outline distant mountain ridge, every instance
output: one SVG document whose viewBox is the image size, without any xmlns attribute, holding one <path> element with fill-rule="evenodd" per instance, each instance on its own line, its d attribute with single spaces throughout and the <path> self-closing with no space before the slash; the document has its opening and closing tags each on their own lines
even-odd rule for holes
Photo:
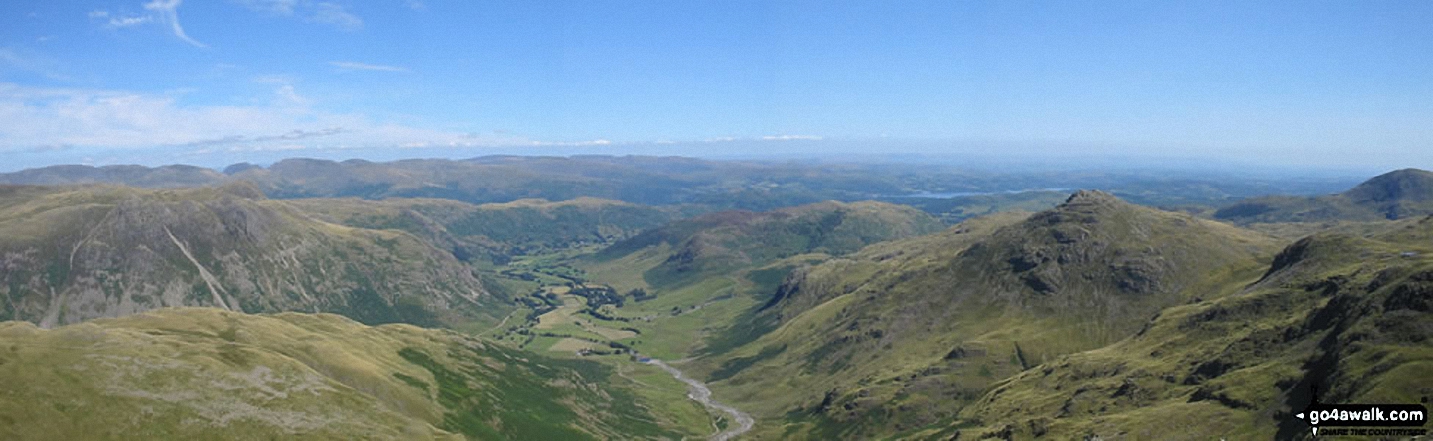
<svg viewBox="0 0 1433 441">
<path fill-rule="evenodd" d="M 356 159 L 340 161 L 303 158 L 288 158 L 264 167 L 247 163 L 232 164 L 220 171 L 190 166 L 53 166 L 0 174 L 0 183 L 35 185 L 107 183 L 153 188 L 193 187 L 237 180 L 253 181 L 267 196 L 277 199 L 351 197 L 370 199 L 409 197 L 450 199 L 476 204 L 533 198 L 555 201 L 589 197 L 652 205 L 693 204 L 728 209 L 761 211 L 828 200 L 848 202 L 923 193 L 975 193 L 1034 188 L 1103 188 L 1134 202 L 1160 206 L 1211 205 L 1238 198 L 1281 192 L 1292 194 L 1323 194 L 1348 184 L 1345 178 L 1314 177 L 1285 179 L 1229 176 L 1198 171 L 1174 172 L 1036 172 L 1002 173 L 950 165 L 915 163 L 834 163 L 818 160 L 718 160 L 670 156 L 626 156 L 580 155 L 572 156 L 488 156 L 466 159 L 414 159 L 379 162 Z M 992 211 L 990 204 L 1021 204 L 1027 209 L 1043 209 L 1057 202 L 1048 194 L 1035 200 L 981 197 L 957 203 L 914 203 L 936 214 L 954 209 L 957 220 Z"/>
<path fill-rule="evenodd" d="M 471 271 L 448 254 L 405 233 L 351 228 L 318 221 L 283 201 L 267 200 L 252 184 L 236 183 L 218 187 L 178 190 L 145 190 L 115 186 L 65 187 L 0 186 L 0 293 L 0 319 L 24 320 L 50 327 L 94 318 L 120 316 L 157 308 L 176 306 L 210 306 L 243 312 L 319 311 L 340 313 L 367 323 L 405 322 L 432 326 L 456 321 L 487 320 L 495 301 Z"/>
<path fill-rule="evenodd" d="M 1339 194 L 1304 198 L 1300 197 L 1278 196 L 1251 198 L 1218 210 L 1213 216 L 1218 219 L 1242 223 L 1271 222 L 1310 222 L 1339 220 L 1354 221 L 1364 221 L 1405 218 L 1433 214 L 1433 172 L 1410 168 L 1391 172 L 1375 177 Z"/>
<path fill-rule="evenodd" d="M 85 165 L 57 165 L 0 174 L 0 184 L 37 185 L 114 184 L 150 188 L 169 188 L 213 185 L 221 182 L 226 178 L 223 174 L 207 168 L 185 165 L 170 165 L 150 168 L 136 165 L 115 165 L 98 167 Z"/>
<path fill-rule="evenodd" d="M 27 185 L 53 185 L 107 183 L 153 188 L 195 187 L 239 180 L 253 181 L 267 196 L 278 199 L 349 197 L 376 199 L 402 197 L 449 199 L 478 204 L 536 198 L 558 201 L 587 196 L 653 205 L 692 203 L 761 210 L 831 199 L 857 200 L 880 194 L 905 192 L 890 176 L 870 174 L 871 167 L 825 167 L 820 174 L 809 173 L 814 167 L 735 161 L 715 161 L 677 157 L 625 157 L 591 156 L 558 157 L 490 156 L 461 160 L 435 159 L 410 159 L 382 163 L 356 159 L 342 161 L 302 158 L 284 159 L 266 167 L 243 163 L 227 166 L 223 172 L 192 166 L 53 166 L 0 174 L 0 183 Z"/>
</svg>

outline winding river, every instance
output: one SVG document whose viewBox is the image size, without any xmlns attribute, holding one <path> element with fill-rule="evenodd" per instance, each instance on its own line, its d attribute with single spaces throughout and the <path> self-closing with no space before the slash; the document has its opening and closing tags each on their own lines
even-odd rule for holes
<svg viewBox="0 0 1433 441">
<path fill-rule="evenodd" d="M 713 441 L 728 441 L 751 430 L 754 425 L 754 420 L 750 415 L 735 408 L 716 401 L 711 398 L 712 392 L 704 383 L 688 377 L 681 371 L 660 360 L 650 358 L 646 363 L 658 366 L 680 381 L 686 383 L 689 387 L 688 397 L 709 408 L 718 410 L 730 415 L 736 422 L 736 426 L 730 426 L 725 430 L 712 435 L 709 439 Z"/>
</svg>

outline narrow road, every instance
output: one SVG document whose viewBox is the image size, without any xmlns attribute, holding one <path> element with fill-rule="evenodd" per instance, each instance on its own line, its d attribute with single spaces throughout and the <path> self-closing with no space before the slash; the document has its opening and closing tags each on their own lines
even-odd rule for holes
<svg viewBox="0 0 1433 441">
<path fill-rule="evenodd" d="M 516 314 L 516 311 L 514 311 L 505 316 L 502 321 L 493 327 L 489 329 L 478 334 L 479 335 L 485 335 L 493 332 L 498 330 L 505 325 L 509 318 L 514 314 Z"/>
<path fill-rule="evenodd" d="M 654 359 L 649 359 L 648 364 L 656 365 L 666 371 L 678 380 L 686 383 L 689 387 L 688 397 L 709 408 L 715 409 L 731 415 L 737 423 L 735 427 L 729 426 L 726 430 L 712 435 L 709 439 L 713 441 L 728 441 L 751 430 L 754 425 L 754 420 L 750 415 L 735 408 L 716 401 L 711 398 L 712 392 L 706 385 L 699 381 L 686 376 L 679 370 L 660 360 Z"/>
</svg>

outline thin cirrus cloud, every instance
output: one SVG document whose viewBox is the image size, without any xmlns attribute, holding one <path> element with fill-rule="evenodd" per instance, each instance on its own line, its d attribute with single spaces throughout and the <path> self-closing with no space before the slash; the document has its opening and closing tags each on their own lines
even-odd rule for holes
<svg viewBox="0 0 1433 441">
<path fill-rule="evenodd" d="M 394 66 L 347 61 L 330 61 L 330 65 L 345 71 L 367 71 L 390 72 L 410 72 L 406 68 Z"/>
<path fill-rule="evenodd" d="M 178 7 L 182 4 L 182 0 L 154 0 L 142 5 L 143 9 L 149 12 L 143 15 L 129 15 L 123 16 L 113 15 L 104 10 L 94 10 L 87 13 L 90 19 L 104 22 L 106 27 L 112 29 L 129 28 L 154 23 L 167 25 L 174 36 L 187 43 L 196 47 L 207 48 L 207 45 L 189 36 L 180 22 L 177 11 Z"/>
<path fill-rule="evenodd" d="M 514 136 L 477 136 L 467 133 L 432 129 L 376 119 L 364 114 L 331 112 L 315 109 L 288 83 L 276 83 L 269 102 L 247 105 L 203 105 L 185 104 L 174 95 L 116 90 L 39 87 L 0 82 L 0 153 L 44 152 L 59 148 L 93 148 L 140 151 L 156 148 L 184 148 L 195 154 L 226 152 L 310 149 L 316 150 L 386 148 L 398 146 L 473 147 L 500 145 L 536 145 L 536 141 Z"/>
<path fill-rule="evenodd" d="M 188 36 L 179 21 L 177 11 L 178 6 L 182 3 L 182 0 L 155 0 L 144 5 L 145 9 L 154 12 L 159 15 L 160 19 L 170 25 L 171 29 L 175 36 L 188 43 L 201 48 L 208 46 Z"/>
<path fill-rule="evenodd" d="M 354 31 L 362 29 L 364 22 L 361 18 L 350 12 L 343 6 L 337 3 L 322 1 L 317 2 L 306 0 L 235 0 L 238 4 L 254 11 L 287 17 L 298 17 L 305 21 L 333 26 L 342 30 Z"/>
<path fill-rule="evenodd" d="M 340 5 L 334 3 L 324 2 L 319 2 L 314 5 L 314 10 L 308 21 L 331 25 L 343 30 L 353 31 L 363 28 L 363 21 L 358 17 L 350 13 Z"/>
<path fill-rule="evenodd" d="M 785 134 L 781 135 L 776 135 L 762 136 L 761 139 L 767 141 L 819 141 L 824 138 L 820 136 L 806 135 L 796 135 Z"/>
<path fill-rule="evenodd" d="M 187 142 L 179 145 L 187 147 L 203 147 L 242 144 L 259 144 L 280 141 L 294 141 L 331 136 L 345 133 L 349 130 L 342 127 L 332 127 L 315 130 L 294 129 L 281 134 L 252 136 L 246 135 L 231 135 L 213 139 L 205 139 Z"/>
<path fill-rule="evenodd" d="M 237 3 L 251 10 L 283 16 L 300 16 L 304 21 L 328 25 L 347 31 L 355 31 L 363 28 L 364 24 L 362 19 L 348 11 L 344 6 L 332 2 L 300 0 L 238 0 Z M 208 48 L 207 44 L 203 43 L 188 35 L 179 19 L 178 10 L 184 0 L 152 0 L 142 5 L 146 13 L 141 15 L 115 15 L 106 10 L 91 10 L 87 15 L 91 20 L 103 23 L 104 27 L 111 29 L 131 28 L 149 24 L 158 24 L 167 25 L 174 36 L 195 47 Z M 423 8 L 421 2 L 416 3 L 410 2 L 409 6 L 415 9 Z"/>
<path fill-rule="evenodd" d="M 113 17 L 109 18 L 108 23 L 109 27 L 114 28 L 122 28 L 140 25 L 149 23 L 153 21 L 153 16 L 128 16 L 126 17 Z"/>
</svg>

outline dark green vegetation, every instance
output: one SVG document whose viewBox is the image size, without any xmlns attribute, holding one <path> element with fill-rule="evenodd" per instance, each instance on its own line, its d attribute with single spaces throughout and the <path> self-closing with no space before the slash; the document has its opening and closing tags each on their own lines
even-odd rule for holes
<svg viewBox="0 0 1433 441">
<path fill-rule="evenodd" d="M 1220 209 L 1214 214 L 1214 218 L 1240 223 L 1302 222 L 1361 221 L 1408 218 L 1433 214 L 1433 172 L 1416 169 L 1404 169 L 1381 175 L 1341 193 L 1315 197 L 1273 196 L 1249 199 Z"/>
<path fill-rule="evenodd" d="M 44 331 L 22 321 L 0 324 L 0 422 L 0 438 L 11 439 L 350 439 L 637 439 L 678 438 L 695 434 L 665 429 L 669 416 L 665 409 L 626 390 L 633 385 L 601 363 L 552 359 L 448 332 L 398 325 L 370 327 L 330 314 L 245 315 L 217 309 L 164 309 L 118 319 L 104 319 Z"/>
<path fill-rule="evenodd" d="M 1414 402 L 1430 394 L 1429 298 L 1433 298 L 1433 218 L 1421 217 L 1433 192 L 1428 173 L 1409 169 L 1384 175 L 1338 195 L 1231 200 L 1255 194 L 1327 194 L 1331 181 L 1306 180 L 1284 189 L 1260 180 L 1191 179 L 1152 173 L 996 174 L 907 165 L 810 165 L 612 157 L 540 158 L 490 157 L 464 161 L 285 161 L 270 167 L 232 167 L 223 174 L 192 168 L 50 168 L 0 176 L 0 180 L 45 182 L 116 181 L 151 187 L 213 183 L 213 187 L 155 190 L 108 186 L 0 186 L 0 314 L 48 327 L 101 317 L 122 316 L 42 331 L 26 324 L 0 324 L 1 391 L 45 406 L 0 405 L 0 439 L 96 431 L 148 438 L 347 438 L 558 439 L 701 438 L 734 424 L 685 398 L 686 386 L 656 367 L 633 362 L 629 350 L 662 360 L 710 386 L 716 400 L 756 416 L 755 439 L 1296 438 L 1305 428 L 1287 418 L 1316 386 L 1325 402 Z M 327 314 L 244 315 L 237 312 L 333 312 L 367 324 L 398 322 L 459 330 L 470 336 L 403 325 L 367 327 Z M 1111 190 L 1067 192 L 1004 190 L 1095 186 Z M 218 306 L 221 310 L 141 311 L 176 305 Z M 73 428 L 56 423 L 91 414 Z M 953 198 L 910 197 L 928 191 Z"/>
<path fill-rule="evenodd" d="M 352 228 L 319 221 L 288 202 L 267 200 L 253 186 L 237 183 L 218 187 L 176 190 L 143 190 L 120 187 L 0 187 L 0 255 L 5 256 L 0 278 L 0 319 L 31 321 L 45 327 L 172 306 L 210 306 L 242 312 L 336 312 L 369 324 L 403 322 L 429 326 L 496 321 L 502 314 L 492 308 L 499 304 L 470 269 L 449 254 L 409 234 L 397 231 Z"/>
</svg>

